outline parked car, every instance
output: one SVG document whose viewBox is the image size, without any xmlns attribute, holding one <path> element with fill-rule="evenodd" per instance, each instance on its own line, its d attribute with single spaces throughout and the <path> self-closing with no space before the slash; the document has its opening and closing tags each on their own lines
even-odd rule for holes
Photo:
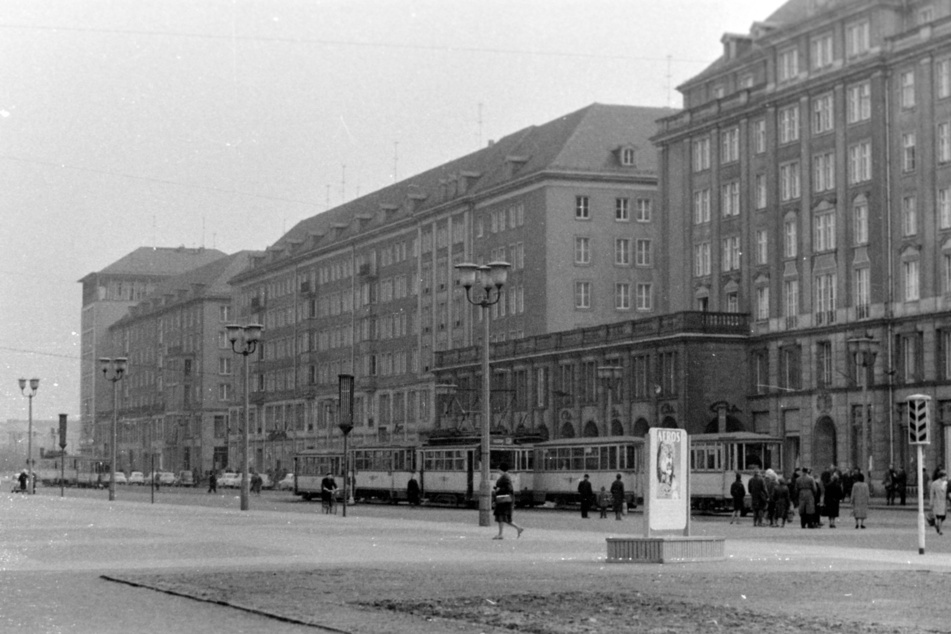
<svg viewBox="0 0 951 634">
<path fill-rule="evenodd" d="M 276 488 L 279 490 L 293 490 L 295 485 L 295 478 L 293 473 L 288 473 L 277 483 Z"/>
<path fill-rule="evenodd" d="M 143 485 L 145 484 L 145 477 L 143 472 L 138 471 L 134 471 L 129 474 L 128 480 L 128 484 Z M 119 481 L 117 477 L 117 484 Z"/>
<path fill-rule="evenodd" d="M 196 486 L 193 473 L 187 470 L 184 470 L 179 472 L 179 473 L 175 480 L 175 485 L 177 486 L 192 487 Z"/>
<path fill-rule="evenodd" d="M 241 475 L 233 472 L 224 472 L 218 476 L 217 485 L 220 488 L 236 488 L 240 487 L 241 479 Z"/>
<path fill-rule="evenodd" d="M 273 482 L 268 474 L 264 473 L 259 473 L 258 475 L 261 479 L 261 489 L 273 489 Z"/>
<path fill-rule="evenodd" d="M 164 471 L 160 471 L 155 474 L 157 479 L 156 481 L 159 486 L 173 486 L 175 483 L 175 475 L 171 472 Z"/>
<path fill-rule="evenodd" d="M 115 475 L 115 482 L 118 486 L 118 484 L 128 484 L 128 480 L 124 472 L 117 471 Z M 104 481 L 108 482 L 108 474 L 104 479 Z"/>
</svg>

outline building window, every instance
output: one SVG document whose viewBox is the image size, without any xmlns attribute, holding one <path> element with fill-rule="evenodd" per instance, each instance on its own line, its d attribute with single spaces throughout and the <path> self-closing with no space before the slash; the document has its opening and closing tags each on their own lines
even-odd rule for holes
<svg viewBox="0 0 951 634">
<path fill-rule="evenodd" d="M 765 174 L 756 174 L 754 177 L 754 193 L 755 209 L 760 210 L 765 209 L 767 205 L 767 182 Z"/>
<path fill-rule="evenodd" d="M 635 265 L 643 267 L 648 267 L 652 266 L 652 241 L 649 239 L 638 239 L 636 242 L 636 254 Z"/>
<path fill-rule="evenodd" d="M 836 275 L 833 273 L 823 273 L 815 276 L 815 304 L 817 320 L 817 325 L 825 323 L 834 323 L 835 319 L 834 313 L 836 306 Z"/>
<path fill-rule="evenodd" d="M 795 199 L 800 197 L 800 166 L 799 161 L 793 161 L 780 165 L 780 199 L 784 202 Z"/>
<path fill-rule="evenodd" d="M 817 37 L 811 41 L 811 61 L 813 70 L 821 70 L 830 67 L 833 62 L 833 37 L 831 33 L 827 33 Z"/>
<path fill-rule="evenodd" d="M 913 383 L 922 380 L 923 376 L 922 367 L 922 337 L 921 333 L 911 333 L 897 336 L 898 352 L 897 356 L 898 366 L 898 379 L 904 383 Z"/>
<path fill-rule="evenodd" d="M 907 195 L 902 198 L 902 223 L 904 236 L 912 236 L 917 234 L 917 214 L 916 195 Z"/>
<path fill-rule="evenodd" d="M 753 138 L 754 152 L 758 154 L 764 153 L 766 150 L 766 122 L 763 118 L 753 123 Z"/>
<path fill-rule="evenodd" d="M 624 266 L 630 266 L 630 254 L 631 250 L 630 240 L 626 238 L 615 238 L 615 265 Z"/>
<path fill-rule="evenodd" d="M 710 169 L 711 158 L 710 155 L 710 140 L 709 137 L 693 141 L 693 171 L 698 172 Z"/>
<path fill-rule="evenodd" d="M 936 65 L 937 98 L 941 99 L 951 97 L 951 59 L 945 59 L 940 61 Z"/>
<path fill-rule="evenodd" d="M 909 172 L 914 170 L 916 166 L 916 135 L 913 133 L 906 133 L 902 135 L 902 168 L 904 172 Z"/>
<path fill-rule="evenodd" d="M 584 220 L 590 219 L 589 198 L 588 196 L 576 196 L 575 213 L 575 219 Z"/>
<path fill-rule="evenodd" d="M 816 345 L 816 387 L 821 389 L 832 387 L 833 380 L 832 345 L 830 341 L 819 341 Z"/>
<path fill-rule="evenodd" d="M 856 310 L 856 318 L 869 318 L 870 294 L 870 269 L 866 267 L 855 269 L 853 273 L 854 303 Z"/>
<path fill-rule="evenodd" d="M 861 83 L 849 86 L 847 90 L 847 122 L 851 124 L 869 120 L 871 117 L 871 93 L 870 82 L 866 81 Z"/>
<path fill-rule="evenodd" d="M 827 152 L 813 157 L 813 191 L 817 193 L 835 189 L 835 156 L 833 152 Z"/>
<path fill-rule="evenodd" d="M 940 229 L 947 229 L 951 228 L 951 189 L 946 188 L 939 188 L 937 192 L 937 202 L 939 226 Z"/>
<path fill-rule="evenodd" d="M 848 158 L 849 168 L 849 184 L 855 184 L 867 181 L 871 179 L 871 144 L 869 140 L 849 147 L 849 154 Z"/>
<path fill-rule="evenodd" d="M 904 288 L 904 300 L 907 302 L 917 301 L 920 299 L 919 282 L 919 262 L 916 258 L 915 260 L 907 260 L 902 263 Z"/>
<path fill-rule="evenodd" d="M 801 388 L 801 349 L 798 345 L 780 347 L 780 371 L 779 380 L 781 388 L 797 390 Z"/>
<path fill-rule="evenodd" d="M 636 221 L 642 223 L 647 223 L 652 221 L 652 199 L 638 198 L 636 201 Z"/>
<path fill-rule="evenodd" d="M 779 82 L 785 82 L 794 80 L 798 78 L 799 71 L 798 60 L 798 50 L 793 48 L 785 50 L 779 53 L 778 62 L 778 76 Z"/>
<path fill-rule="evenodd" d="M 799 312 L 799 281 L 794 279 L 784 281 L 784 316 L 788 318 L 797 316 Z"/>
<path fill-rule="evenodd" d="M 711 216 L 711 210 L 710 189 L 705 189 L 694 192 L 693 198 L 694 224 L 700 224 L 710 222 Z"/>
<path fill-rule="evenodd" d="M 739 129 L 735 127 L 722 132 L 721 143 L 721 163 L 729 163 L 739 160 Z"/>
<path fill-rule="evenodd" d="M 732 313 L 739 313 L 739 301 L 737 292 L 727 292 L 726 295 L 726 308 L 725 312 Z"/>
<path fill-rule="evenodd" d="M 754 394 L 766 394 L 771 387 L 769 376 L 769 359 L 768 350 L 765 349 L 761 350 L 757 350 L 752 353 L 752 378 L 754 383 L 753 390 Z"/>
<path fill-rule="evenodd" d="M 740 236 L 734 236 L 725 238 L 721 241 L 721 271 L 726 272 L 740 269 L 740 257 L 741 253 L 740 246 Z"/>
<path fill-rule="evenodd" d="M 854 204 L 853 209 L 853 230 L 854 244 L 861 245 L 868 243 L 868 203 L 863 200 Z"/>
<path fill-rule="evenodd" d="M 943 262 L 944 282 L 944 294 L 951 294 L 951 253 L 944 253 L 942 258 Z"/>
<path fill-rule="evenodd" d="M 232 313 L 230 305 L 223 305 L 219 307 L 219 323 L 230 323 L 232 320 Z"/>
<path fill-rule="evenodd" d="M 574 251 L 575 264 L 580 265 L 585 265 L 590 264 L 590 239 L 586 237 L 576 237 Z"/>
<path fill-rule="evenodd" d="M 936 135 L 937 137 L 937 159 L 939 163 L 946 163 L 951 161 L 951 123 L 947 122 L 942 122 L 937 125 Z"/>
<path fill-rule="evenodd" d="M 581 281 L 579 282 L 575 282 L 575 289 L 574 293 L 575 297 L 575 308 L 580 309 L 587 309 L 591 307 L 591 282 Z"/>
<path fill-rule="evenodd" d="M 900 77 L 901 89 L 901 107 L 907 109 L 912 108 L 916 105 L 915 82 L 915 77 L 913 69 L 901 73 Z"/>
<path fill-rule="evenodd" d="M 799 140 L 799 109 L 798 104 L 781 109 L 778 114 L 779 120 L 779 139 L 781 144 L 791 143 Z"/>
<path fill-rule="evenodd" d="M 723 217 L 736 216 L 740 214 L 740 202 L 739 181 L 735 181 L 721 185 L 721 214 Z"/>
<path fill-rule="evenodd" d="M 784 258 L 793 258 L 797 256 L 798 252 L 798 239 L 797 222 L 795 218 L 785 220 L 784 225 Z"/>
<path fill-rule="evenodd" d="M 231 383 L 220 383 L 218 386 L 218 400 L 224 402 L 230 402 L 233 397 L 233 389 Z"/>
<path fill-rule="evenodd" d="M 851 58 L 863 55 L 869 52 L 870 48 L 870 23 L 866 20 L 846 25 L 846 56 Z"/>
<path fill-rule="evenodd" d="M 768 230 L 756 230 L 756 264 L 763 265 L 768 263 Z"/>
<path fill-rule="evenodd" d="M 759 286 L 756 290 L 756 316 L 757 320 L 763 321 L 769 319 L 769 286 Z"/>
<path fill-rule="evenodd" d="M 622 151 L 622 165 L 627 166 L 631 166 L 635 164 L 636 154 L 635 150 L 632 148 L 624 148 Z"/>
<path fill-rule="evenodd" d="M 815 248 L 816 252 L 826 251 L 835 249 L 835 211 L 824 211 L 815 214 L 814 218 Z"/>
<path fill-rule="evenodd" d="M 232 375 L 232 357 L 220 357 L 219 360 L 219 375 Z"/>
<path fill-rule="evenodd" d="M 834 121 L 833 110 L 833 97 L 830 93 L 816 98 L 813 102 L 813 129 L 814 133 L 819 134 L 832 130 Z"/>
<path fill-rule="evenodd" d="M 628 222 L 629 220 L 630 202 L 628 198 L 616 198 L 615 203 L 615 220 L 619 222 Z"/>
<path fill-rule="evenodd" d="M 615 308 L 619 310 L 629 310 L 631 307 L 630 284 L 626 283 L 617 283 L 615 286 Z"/>
<path fill-rule="evenodd" d="M 711 265 L 710 242 L 704 242 L 694 245 L 694 276 L 699 277 L 710 275 L 711 271 Z"/>
<path fill-rule="evenodd" d="M 652 310 L 652 284 L 648 283 L 638 283 L 636 287 L 636 309 L 639 311 L 648 311 Z"/>
</svg>

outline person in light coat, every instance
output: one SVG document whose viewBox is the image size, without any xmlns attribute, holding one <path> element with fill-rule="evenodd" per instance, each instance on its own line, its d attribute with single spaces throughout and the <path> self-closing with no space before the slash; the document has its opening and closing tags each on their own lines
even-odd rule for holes
<svg viewBox="0 0 951 634">
<path fill-rule="evenodd" d="M 856 522 L 856 529 L 865 529 L 864 521 L 868 518 L 868 514 L 870 495 L 868 483 L 865 480 L 865 475 L 860 472 L 856 474 L 852 492 L 853 515 Z"/>
<path fill-rule="evenodd" d="M 930 501 L 931 509 L 935 519 L 935 527 L 938 534 L 942 535 L 942 524 L 946 517 L 947 513 L 947 502 L 948 482 L 947 473 L 942 470 L 938 472 L 938 478 L 931 483 L 930 488 Z"/>
</svg>

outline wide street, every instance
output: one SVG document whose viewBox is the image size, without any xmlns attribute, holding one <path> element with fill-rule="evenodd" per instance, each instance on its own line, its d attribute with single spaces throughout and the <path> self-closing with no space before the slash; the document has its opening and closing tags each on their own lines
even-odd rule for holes
<svg viewBox="0 0 951 634">
<path fill-rule="evenodd" d="M 183 632 L 187 631 L 278 632 L 316 631 L 311 627 L 266 617 L 268 613 L 349 632 L 482 632 L 495 630 L 459 623 L 435 622 L 361 608 L 353 603 L 390 593 L 394 596 L 488 594 L 500 584 L 510 583 L 525 591 L 568 591 L 582 581 L 592 590 L 619 586 L 638 578 L 658 582 L 684 574 L 724 579 L 723 587 L 689 588 L 683 583 L 664 592 L 728 603 L 731 598 L 718 596 L 750 575 L 814 573 L 818 586 L 829 572 L 848 574 L 851 592 L 810 600 L 816 609 L 862 592 L 863 579 L 912 572 L 951 573 L 951 535 L 939 536 L 929 531 L 926 555 L 917 554 L 916 512 L 874 508 L 865 531 L 854 530 L 845 507 L 839 529 L 801 530 L 797 523 L 784 529 L 753 528 L 749 519 L 731 526 L 727 517 L 694 516 L 693 534 L 725 536 L 727 560 L 713 564 L 605 565 L 605 536 L 641 533 L 639 512 L 617 522 L 610 518 L 582 520 L 576 512 L 546 510 L 516 511 L 516 521 L 528 529 L 519 541 L 509 528 L 502 542 L 491 540 L 497 529 L 478 527 L 476 511 L 359 504 L 348 509 L 348 517 L 321 514 L 319 504 L 302 502 L 285 492 L 267 491 L 251 498 L 251 511 L 240 512 L 235 489 L 209 495 L 202 489 L 162 489 L 152 505 L 148 487 L 119 487 L 116 502 L 109 503 L 107 491 L 74 491 L 39 487 L 35 496 L 0 493 L 0 598 L 0 627 L 33 632 Z M 251 612 L 108 580 L 115 579 L 192 595 L 218 577 L 248 581 L 251 586 L 237 592 Z M 861 606 L 863 616 L 877 623 L 910 624 L 900 605 L 872 601 Z M 305 574 L 324 578 L 322 594 L 301 598 L 289 581 Z M 944 610 L 915 610 L 912 624 L 937 632 L 944 626 Z M 746 582 L 743 600 L 778 590 Z"/>
</svg>

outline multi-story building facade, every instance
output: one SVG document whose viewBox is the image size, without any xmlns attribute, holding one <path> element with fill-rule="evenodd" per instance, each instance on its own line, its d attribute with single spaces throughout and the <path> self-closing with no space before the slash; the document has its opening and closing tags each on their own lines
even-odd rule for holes
<svg viewBox="0 0 951 634">
<path fill-rule="evenodd" d="M 491 339 L 497 342 L 657 314 L 667 309 L 666 295 L 659 291 L 656 154 L 647 139 L 656 131 L 655 120 L 670 110 L 596 104 L 546 124 L 519 131 L 480 150 L 301 222 L 235 279 L 237 321 L 265 325 L 264 345 L 253 366 L 252 400 L 258 440 L 273 438 L 296 449 L 332 445 L 340 438 L 335 416 L 339 373 L 356 375 L 354 440 L 359 443 L 419 440 L 431 432 L 435 423 L 433 363 L 434 353 L 481 342 L 482 310 L 471 306 L 455 279 L 455 265 L 464 262 L 508 261 L 512 266 L 501 300 L 491 310 Z M 264 464 L 276 448 L 263 446 Z"/>
<path fill-rule="evenodd" d="M 658 136 L 666 240 L 666 270 L 670 309 L 743 312 L 751 315 L 747 429 L 785 436 L 788 456 L 821 469 L 831 464 L 859 466 L 877 483 L 890 463 L 918 472 L 906 439 L 904 405 L 909 394 L 924 393 L 934 398 L 935 441 L 928 450 L 928 467 L 947 465 L 951 419 L 951 143 L 951 3 L 943 1 L 835 0 L 791 0 L 745 35 L 724 35 L 722 57 L 683 86 L 684 111 L 662 119 Z M 867 337 L 877 343 L 878 355 L 865 377 L 848 340 Z M 866 379 L 871 413 L 865 440 L 862 426 Z"/>
<path fill-rule="evenodd" d="M 196 470 L 202 474 L 238 463 L 238 420 L 229 421 L 229 409 L 239 401 L 236 385 L 240 367 L 226 335 L 225 325 L 233 321 L 230 279 L 248 266 L 252 252 L 243 251 L 217 260 L 157 283 L 152 291 L 108 329 L 113 350 L 128 358 L 128 371 L 120 383 L 116 468 L 123 471 L 180 470 Z M 103 426 L 111 425 L 113 411 L 110 403 L 99 408 L 100 421 Z M 106 440 L 98 450 L 109 456 L 109 444 Z"/>
<path fill-rule="evenodd" d="M 101 416 L 101 408 L 112 411 L 112 389 L 100 376 L 98 358 L 119 356 L 119 352 L 112 348 L 107 338 L 108 328 L 125 315 L 130 308 L 154 291 L 156 284 L 162 280 L 216 260 L 226 254 L 213 249 L 163 248 L 141 247 L 99 271 L 84 276 L 79 282 L 83 285 L 81 322 L 80 437 L 78 452 L 90 455 L 101 449 L 110 437 L 109 428 L 95 424 Z"/>
</svg>

